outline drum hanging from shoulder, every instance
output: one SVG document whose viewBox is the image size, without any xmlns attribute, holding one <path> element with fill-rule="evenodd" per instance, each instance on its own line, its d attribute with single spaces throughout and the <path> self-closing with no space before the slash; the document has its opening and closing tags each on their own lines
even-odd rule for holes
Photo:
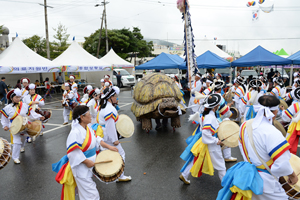
<svg viewBox="0 0 300 200">
<path fill-rule="evenodd" d="M 234 122 L 229 120 L 224 120 L 224 121 L 220 123 L 218 130 L 218 137 L 222 142 L 225 146 L 230 147 L 237 147 L 238 145 L 239 132 L 240 128 L 238 124 Z M 223 140 L 225 141 L 222 141 Z"/>
<path fill-rule="evenodd" d="M 2 138 L 0 138 L 0 170 L 6 166 L 10 160 L 11 158 L 11 147 L 10 143 L 6 140 Z"/>
<path fill-rule="evenodd" d="M 279 106 L 283 106 L 285 110 L 288 109 L 288 105 L 287 104 L 284 100 L 280 99 L 280 103 Z"/>
<path fill-rule="evenodd" d="M 20 132 L 25 131 L 31 136 L 35 136 L 39 135 L 42 129 L 42 122 L 38 120 L 31 122 L 25 117 L 18 115 L 13 121 L 11 124 L 10 129 L 10 133 L 13 135 L 15 135 Z"/>
<path fill-rule="evenodd" d="M 70 106 L 73 111 L 74 109 L 78 104 L 77 102 L 73 102 Z"/>
<path fill-rule="evenodd" d="M 130 117 L 124 114 L 120 114 L 122 115 L 119 115 L 119 118 L 116 124 L 116 128 L 118 133 L 122 136 L 126 138 L 128 138 L 132 136 L 134 132 L 134 124 Z"/>
<path fill-rule="evenodd" d="M 277 120 L 274 120 L 273 123 L 274 126 L 281 132 L 284 137 L 286 137 L 287 132 L 286 131 L 282 124 Z"/>
<path fill-rule="evenodd" d="M 237 118 L 239 113 L 238 109 L 234 107 L 231 107 L 230 110 L 232 113 L 231 117 L 229 118 L 232 119 L 233 119 L 233 120 Z"/>
<path fill-rule="evenodd" d="M 279 178 L 279 182 L 281 183 L 283 188 L 286 192 L 286 194 L 294 199 L 300 199 L 300 167 L 299 162 L 300 164 L 300 158 L 297 156 L 293 154 L 291 154 L 291 156 L 290 161 L 289 161 L 291 165 L 293 170 L 298 177 L 298 182 L 294 185 L 289 185 L 288 181 L 287 183 L 288 178 L 289 177 L 285 176 Z"/>
<path fill-rule="evenodd" d="M 93 169 L 93 172 L 96 177 L 102 182 L 112 182 L 117 181 L 119 177 L 120 177 L 124 170 L 125 165 L 123 160 L 120 154 L 117 152 L 109 150 L 104 150 L 99 153 L 96 158 L 95 165 Z M 112 162 L 104 163 L 97 164 L 97 162 L 102 162 L 108 160 L 112 160 Z"/>
</svg>

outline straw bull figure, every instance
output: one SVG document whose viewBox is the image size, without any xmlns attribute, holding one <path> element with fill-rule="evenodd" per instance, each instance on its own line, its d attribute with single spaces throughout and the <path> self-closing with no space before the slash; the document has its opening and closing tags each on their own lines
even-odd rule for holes
<svg viewBox="0 0 300 200">
<path fill-rule="evenodd" d="M 184 107 L 180 104 L 181 98 L 181 93 L 178 87 L 174 81 L 166 75 L 159 73 L 154 73 L 148 75 L 144 77 L 136 84 L 133 97 L 134 101 L 132 105 L 131 110 L 134 114 L 139 122 L 140 120 L 142 124 L 142 129 L 148 131 L 152 129 L 152 125 L 151 118 L 158 119 L 167 118 L 171 118 L 171 127 L 176 128 L 181 127 L 180 120 L 180 115 L 187 113 Z"/>
</svg>

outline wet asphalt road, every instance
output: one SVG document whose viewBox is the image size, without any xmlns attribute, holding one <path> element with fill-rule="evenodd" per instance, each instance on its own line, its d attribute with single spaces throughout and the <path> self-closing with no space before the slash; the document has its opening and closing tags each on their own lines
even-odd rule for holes
<svg viewBox="0 0 300 200">
<path fill-rule="evenodd" d="M 182 199 L 187 200 L 211 200 L 216 199 L 218 191 L 222 188 L 216 170 L 214 176 L 203 175 L 199 178 L 190 177 L 191 185 L 185 185 L 179 180 L 180 170 L 184 163 L 179 157 L 186 146 L 185 139 L 190 136 L 197 126 L 188 121 L 188 113 L 181 117 L 181 127 L 174 132 L 170 124 L 167 129 L 157 131 L 153 130 L 147 133 L 141 129 L 141 124 L 135 120 L 135 118 L 130 109 L 132 101 L 130 88 L 123 88 L 119 96 L 119 105 L 121 109 L 118 114 L 127 114 L 133 121 L 135 125 L 135 134 L 131 137 L 122 141 L 131 141 L 122 145 L 126 153 L 125 175 L 130 175 L 132 178 L 132 182 L 104 184 L 95 179 L 100 195 L 101 199 L 144 200 L 150 200 L 154 199 L 163 200 L 178 200 Z M 0 200 L 36 200 L 60 199 L 61 189 L 61 185 L 55 181 L 55 174 L 51 168 L 51 164 L 57 162 L 60 158 L 66 154 L 66 139 L 70 130 L 70 125 L 63 126 L 62 109 L 59 101 L 61 97 L 57 95 L 52 99 L 47 98 L 45 108 L 52 108 L 53 116 L 46 125 L 44 135 L 37 138 L 35 142 L 25 144 L 25 152 L 20 155 L 21 165 L 15 165 L 12 160 L 4 169 L 0 170 Z M 237 147 L 232 150 L 232 156 L 237 157 L 239 161 L 243 160 Z M 1 127 L 0 136 L 10 141 L 9 132 L 5 132 Z M 227 169 L 236 163 L 226 163 Z M 155 127 L 155 123 L 152 119 L 153 127 Z"/>
</svg>

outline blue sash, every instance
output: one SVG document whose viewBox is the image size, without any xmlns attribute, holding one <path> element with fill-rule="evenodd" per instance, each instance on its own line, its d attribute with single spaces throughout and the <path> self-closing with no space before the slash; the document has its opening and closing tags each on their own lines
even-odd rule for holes
<svg viewBox="0 0 300 200">
<path fill-rule="evenodd" d="M 57 173 L 58 173 L 62 166 L 68 162 L 69 160 L 66 154 L 65 156 L 64 156 L 56 163 L 52 164 L 52 171 L 56 172 Z M 92 149 L 88 150 L 82 153 L 87 157 L 85 158 L 87 158 L 91 157 L 95 155 L 96 155 L 96 147 L 95 147 Z"/>
<path fill-rule="evenodd" d="M 246 114 L 246 120 L 251 120 L 249 119 L 255 118 L 256 114 L 257 114 L 254 110 L 254 109 L 253 105 L 246 105 L 248 106 L 245 106 L 249 108 Z"/>
</svg>

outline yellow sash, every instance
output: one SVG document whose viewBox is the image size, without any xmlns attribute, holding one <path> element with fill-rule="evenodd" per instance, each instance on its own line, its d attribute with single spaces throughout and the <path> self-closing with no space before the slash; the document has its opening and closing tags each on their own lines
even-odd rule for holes
<svg viewBox="0 0 300 200">
<path fill-rule="evenodd" d="M 207 144 L 204 144 L 202 141 L 202 136 L 194 145 L 191 150 L 191 151 L 196 158 L 198 155 L 198 158 L 194 164 L 190 171 L 192 176 L 194 177 L 198 177 L 198 176 L 200 169 L 202 173 L 209 174 L 207 175 L 213 176 L 214 174 L 214 170 L 213 165 L 211 161 L 211 158 L 209 153 Z M 202 166 L 202 170 L 201 170 L 201 166 Z"/>
</svg>

